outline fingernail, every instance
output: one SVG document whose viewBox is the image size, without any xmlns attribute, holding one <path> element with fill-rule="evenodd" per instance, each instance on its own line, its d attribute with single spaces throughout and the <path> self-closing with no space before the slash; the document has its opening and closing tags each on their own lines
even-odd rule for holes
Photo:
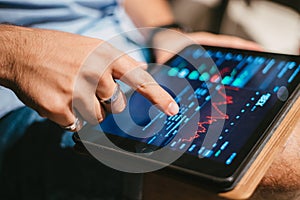
<svg viewBox="0 0 300 200">
<path fill-rule="evenodd" d="M 171 115 L 175 115 L 179 112 L 179 108 L 177 104 L 175 102 L 171 102 L 168 107 L 168 113 Z"/>
</svg>

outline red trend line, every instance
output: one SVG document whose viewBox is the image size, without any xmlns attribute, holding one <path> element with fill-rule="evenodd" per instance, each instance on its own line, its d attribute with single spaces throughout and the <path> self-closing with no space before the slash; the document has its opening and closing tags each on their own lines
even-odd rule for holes
<svg viewBox="0 0 300 200">
<path fill-rule="evenodd" d="M 229 119 L 229 116 L 225 113 L 222 112 L 219 108 L 219 106 L 233 104 L 233 97 L 231 96 L 227 96 L 223 91 L 223 89 L 228 89 L 237 91 L 240 89 L 238 88 L 227 86 L 222 86 L 218 91 L 219 95 L 223 97 L 224 99 L 224 101 L 216 102 L 212 102 L 212 107 L 217 111 L 218 115 L 216 116 L 206 116 L 206 118 L 207 120 L 202 122 L 198 122 L 198 129 L 195 134 L 196 135 L 192 136 L 188 139 L 182 139 L 182 143 L 183 142 L 185 141 L 190 142 L 199 137 L 200 137 L 200 133 L 206 133 L 207 129 L 203 126 L 206 125 L 210 125 L 218 120 L 222 120 Z"/>
<path fill-rule="evenodd" d="M 227 73 L 231 71 L 231 68 L 230 67 L 226 67 L 224 68 L 220 71 L 220 75 L 223 76 Z"/>
<path fill-rule="evenodd" d="M 201 136 L 200 135 L 197 130 L 195 134 L 195 135 L 190 137 L 189 139 L 182 139 L 182 143 L 183 142 L 187 141 L 185 142 L 191 142 L 195 139 Z"/>
</svg>

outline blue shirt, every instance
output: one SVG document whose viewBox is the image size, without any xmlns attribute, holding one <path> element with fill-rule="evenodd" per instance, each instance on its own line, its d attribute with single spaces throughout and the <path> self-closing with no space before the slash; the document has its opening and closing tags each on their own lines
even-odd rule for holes
<svg viewBox="0 0 300 200">
<path fill-rule="evenodd" d="M 136 44 L 131 43 L 125 36 L 119 37 L 117 39 L 109 40 L 122 32 L 130 30 L 134 28 L 134 25 L 117 0 L 0 0 L 0 23 L 7 23 L 29 27 L 43 28 L 74 33 L 106 40 L 111 41 L 114 46 L 125 52 L 137 48 Z M 24 105 L 20 102 L 13 92 L 0 86 L 0 118 L 9 112 Z M 142 52 L 134 51 L 135 52 L 129 55 L 138 60 L 143 60 Z M 135 32 L 134 38 L 137 40 L 141 40 L 142 36 Z"/>
</svg>

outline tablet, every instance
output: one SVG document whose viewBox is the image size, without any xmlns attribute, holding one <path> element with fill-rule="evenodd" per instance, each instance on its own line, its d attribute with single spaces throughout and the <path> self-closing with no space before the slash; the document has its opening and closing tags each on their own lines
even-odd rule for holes
<svg viewBox="0 0 300 200">
<path fill-rule="evenodd" d="M 300 80 L 300 61 L 299 56 L 286 55 L 216 47 L 195 45 L 189 45 L 163 65 L 153 65 L 149 67 L 149 71 L 160 85 L 173 96 L 180 107 L 179 113 L 174 116 L 167 116 L 153 107 L 149 101 L 141 95 L 134 91 L 127 95 L 128 103 L 124 113 L 110 115 L 98 126 L 92 129 L 103 133 L 117 146 L 128 152 L 140 153 L 149 152 L 149 162 L 156 162 L 150 153 L 163 149 L 167 150 L 168 154 L 181 154 L 173 162 L 166 165 L 173 175 L 185 178 L 203 185 L 217 192 L 230 191 L 236 186 L 272 137 L 276 129 L 295 103 L 299 96 Z M 98 142 L 101 138 L 98 132 L 74 140 L 85 145 L 106 148 Z"/>
</svg>

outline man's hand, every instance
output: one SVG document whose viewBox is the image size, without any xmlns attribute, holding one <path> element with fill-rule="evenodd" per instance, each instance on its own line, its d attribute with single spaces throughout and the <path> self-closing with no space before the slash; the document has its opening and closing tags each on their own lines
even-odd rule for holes
<svg viewBox="0 0 300 200">
<path fill-rule="evenodd" d="M 153 39 L 153 46 L 155 49 L 156 58 L 158 63 L 163 63 L 167 61 L 171 57 L 185 47 L 190 44 L 196 44 L 214 46 L 242 49 L 252 50 L 259 51 L 263 51 L 263 48 L 256 43 L 236 37 L 232 36 L 224 35 L 219 35 L 206 32 L 185 33 L 175 30 L 171 30 L 165 29 L 167 30 L 162 30 L 157 33 Z"/>
<path fill-rule="evenodd" d="M 1 53 L 0 84 L 12 89 L 25 104 L 33 108 L 42 116 L 46 117 L 62 126 L 68 126 L 74 123 L 75 119 L 75 115 L 79 115 L 89 122 L 94 123 L 100 122 L 104 119 L 106 111 L 101 102 L 110 98 L 113 94 L 116 88 L 116 84 L 114 79 L 121 79 L 129 85 L 145 96 L 153 103 L 168 115 L 175 115 L 178 111 L 178 106 L 171 96 L 160 87 L 148 73 L 141 68 L 141 64 L 108 44 L 100 40 L 62 32 L 9 26 L 0 26 L 0 49 Z M 126 102 L 123 95 L 119 95 L 114 105 L 113 112 L 119 112 L 124 109 Z"/>
</svg>

